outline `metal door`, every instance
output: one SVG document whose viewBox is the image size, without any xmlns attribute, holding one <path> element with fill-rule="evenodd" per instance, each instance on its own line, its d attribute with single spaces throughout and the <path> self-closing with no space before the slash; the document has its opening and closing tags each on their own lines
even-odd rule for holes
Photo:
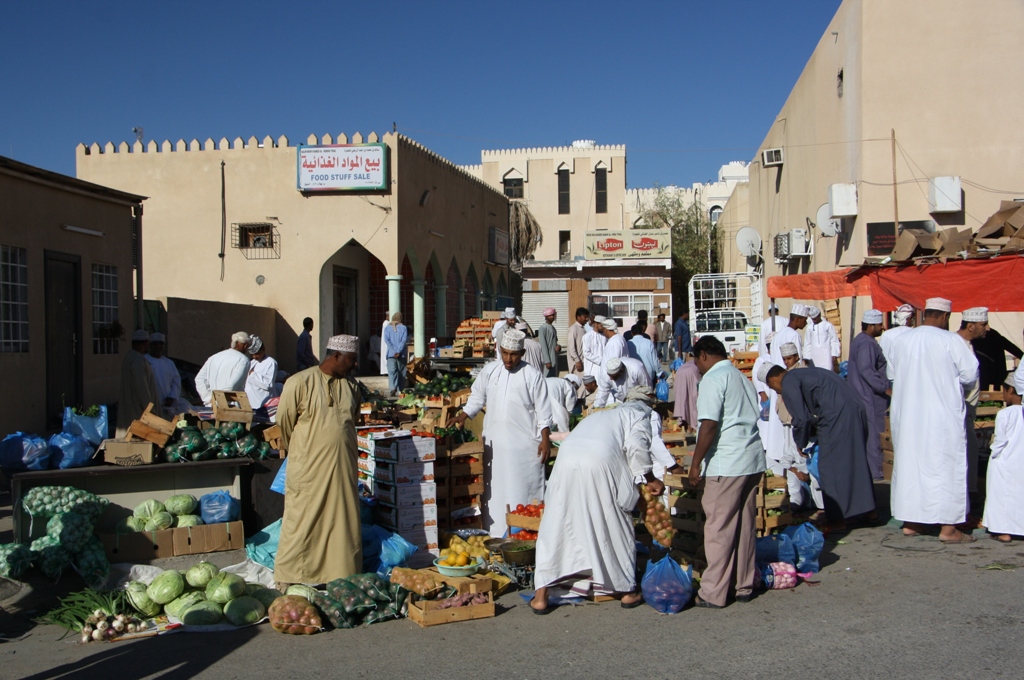
<svg viewBox="0 0 1024 680">
<path fill-rule="evenodd" d="M 83 344 L 81 340 L 81 291 L 80 258 L 76 256 L 46 251 L 44 273 L 45 279 L 46 351 L 46 421 L 48 429 L 60 428 L 64 406 L 82 406 L 82 360 Z"/>
</svg>

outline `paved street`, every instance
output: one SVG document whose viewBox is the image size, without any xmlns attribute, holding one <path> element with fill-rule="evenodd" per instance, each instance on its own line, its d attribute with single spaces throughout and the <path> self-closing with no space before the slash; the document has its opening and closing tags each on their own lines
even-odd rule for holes
<svg viewBox="0 0 1024 680">
<path fill-rule="evenodd" d="M 58 639 L 58 629 L 34 627 L 17 640 L 0 645 L 0 675 L 6 678 L 106 677 L 133 678 L 258 678 L 275 674 L 362 678 L 491 676 L 512 678 L 659 677 L 838 677 L 973 678 L 1021 676 L 1024 603 L 1024 543 L 1005 546 L 983 537 L 971 546 L 942 546 L 933 538 L 903 538 L 894 527 L 855 530 L 839 543 L 828 541 L 820 585 L 764 594 L 753 602 L 717 611 L 691 609 L 669 618 L 648 607 L 625 612 L 615 603 L 564 608 L 544 618 L 532 615 L 517 593 L 502 597 L 496 619 L 421 629 L 410 621 L 396 621 L 350 631 L 335 631 L 302 639 L 281 635 L 266 625 L 227 634 L 179 634 L 128 643 L 82 645 Z M 1016 570 L 983 569 L 994 563 L 1018 566 Z"/>
</svg>

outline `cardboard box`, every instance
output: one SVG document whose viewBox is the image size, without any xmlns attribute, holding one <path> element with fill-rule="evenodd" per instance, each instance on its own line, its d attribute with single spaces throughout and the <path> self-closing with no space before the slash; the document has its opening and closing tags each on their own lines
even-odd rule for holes
<svg viewBox="0 0 1024 680">
<path fill-rule="evenodd" d="M 99 533 L 98 538 L 104 546 L 108 561 L 113 564 L 126 562 L 133 563 L 147 562 L 156 559 L 174 557 L 173 536 L 173 529 L 152 532 L 136 532 L 127 534 L 105 533 Z"/>
<path fill-rule="evenodd" d="M 436 505 L 437 500 L 436 485 L 432 483 L 401 485 L 382 483 L 377 478 L 374 485 L 374 495 L 378 500 L 400 508 L 430 505 Z"/>
<path fill-rule="evenodd" d="M 377 461 L 371 458 L 366 471 L 371 474 L 378 481 L 398 485 L 417 485 L 434 482 L 435 474 L 435 463 L 429 462 L 423 463 L 419 462 L 411 463 L 391 463 L 383 461 Z"/>
<path fill-rule="evenodd" d="M 244 530 L 242 521 L 177 528 L 171 529 L 174 555 L 179 556 L 210 553 L 223 551 L 236 550 L 244 548 Z"/>
<path fill-rule="evenodd" d="M 105 440 L 101 445 L 104 451 L 103 458 L 104 462 L 126 467 L 157 463 L 157 446 L 151 442 L 144 441 Z"/>
<path fill-rule="evenodd" d="M 400 532 L 401 536 L 410 543 L 414 545 L 420 550 L 424 550 L 428 551 L 439 550 L 439 529 L 435 526 L 419 529 Z"/>
<path fill-rule="evenodd" d="M 881 447 L 883 451 L 887 451 L 889 452 L 893 451 L 893 446 L 891 434 L 881 434 Z"/>
<path fill-rule="evenodd" d="M 436 505 L 424 505 L 413 507 L 398 507 L 378 502 L 375 511 L 376 518 L 381 525 L 401 534 L 405 531 L 428 528 L 437 526 L 438 514 L 438 509 Z"/>
<path fill-rule="evenodd" d="M 401 463 L 424 462 L 436 460 L 435 440 L 431 437 L 423 437 L 413 436 L 407 431 L 393 431 L 388 433 L 375 433 L 366 439 L 366 449 L 370 452 L 377 462 L 383 461 Z M 360 447 L 364 439 L 360 438 Z M 381 434 L 386 436 L 374 436 Z"/>
</svg>

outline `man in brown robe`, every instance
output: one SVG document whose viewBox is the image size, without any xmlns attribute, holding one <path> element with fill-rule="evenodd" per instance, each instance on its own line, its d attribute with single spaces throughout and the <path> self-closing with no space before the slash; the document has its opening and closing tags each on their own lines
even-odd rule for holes
<svg viewBox="0 0 1024 680">
<path fill-rule="evenodd" d="M 342 335 L 330 338 L 325 358 L 320 364 L 293 375 L 285 384 L 277 414 L 277 422 L 281 428 L 283 445 L 288 452 L 285 491 L 285 507 L 275 567 L 275 577 L 279 587 L 297 583 L 316 585 L 362 572 L 362 548 L 357 479 L 357 442 L 355 429 L 360 403 L 358 387 L 351 373 L 357 359 L 358 337 Z"/>
</svg>

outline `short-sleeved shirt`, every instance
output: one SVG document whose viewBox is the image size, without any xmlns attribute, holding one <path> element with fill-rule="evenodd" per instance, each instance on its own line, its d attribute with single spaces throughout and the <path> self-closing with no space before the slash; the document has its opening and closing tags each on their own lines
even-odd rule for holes
<svg viewBox="0 0 1024 680">
<path fill-rule="evenodd" d="M 718 433 L 704 460 L 704 475 L 708 477 L 724 476 L 733 477 L 760 473 L 765 470 L 765 455 L 757 427 L 760 410 L 757 395 L 753 386 L 727 359 L 717 363 L 706 372 L 699 383 L 697 401 L 697 420 L 713 420 L 719 424 Z"/>
</svg>

